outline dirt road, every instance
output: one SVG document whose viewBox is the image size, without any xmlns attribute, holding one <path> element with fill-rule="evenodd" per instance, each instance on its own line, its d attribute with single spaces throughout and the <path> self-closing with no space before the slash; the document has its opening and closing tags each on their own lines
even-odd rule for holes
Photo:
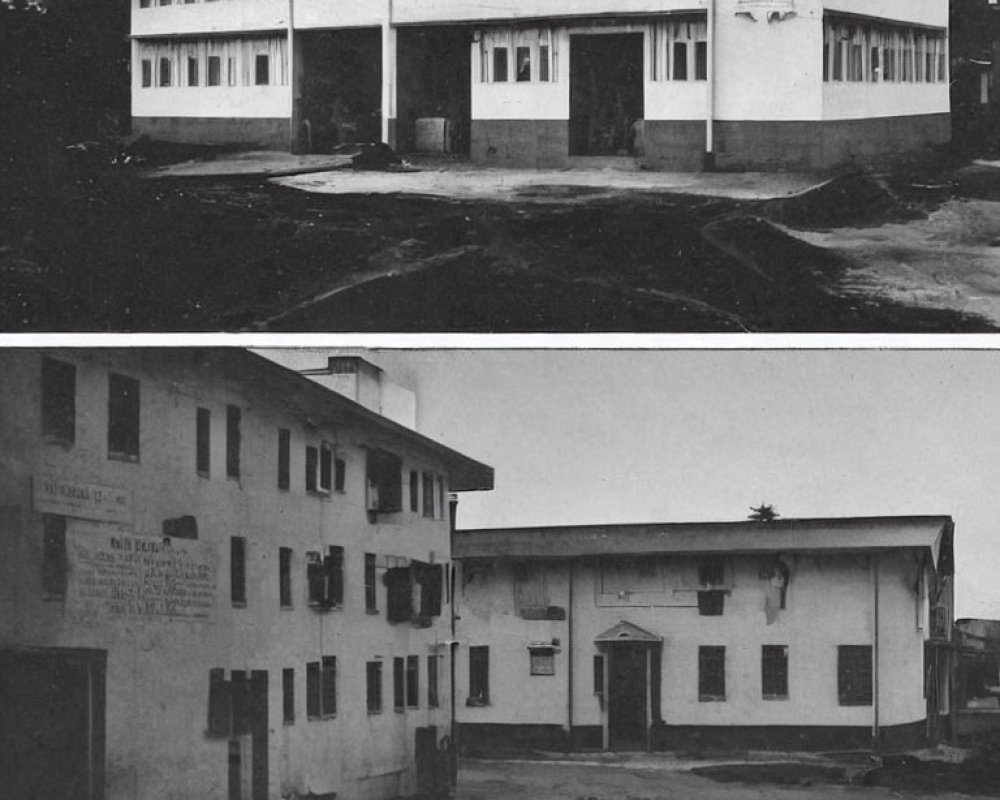
<svg viewBox="0 0 1000 800">
<path fill-rule="evenodd" d="M 455 800 L 703 800 L 760 800 L 764 798 L 779 798 L 783 800 L 817 800 L 821 798 L 842 798 L 846 800 L 878 800 L 922 795 L 881 787 L 859 786 L 836 783 L 814 782 L 810 785 L 778 785 L 771 783 L 720 782 L 694 774 L 684 769 L 648 769 L 611 765 L 508 762 L 484 760 L 467 760 L 462 763 Z M 971 796 L 954 793 L 935 794 L 937 800 L 955 800 Z"/>
</svg>

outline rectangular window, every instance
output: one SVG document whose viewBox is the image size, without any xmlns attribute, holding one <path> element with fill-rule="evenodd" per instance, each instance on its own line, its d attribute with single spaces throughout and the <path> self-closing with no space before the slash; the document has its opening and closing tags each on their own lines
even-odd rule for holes
<svg viewBox="0 0 1000 800">
<path fill-rule="evenodd" d="M 43 356 L 41 366 L 41 401 L 42 435 L 47 439 L 65 444 L 72 444 L 75 440 L 75 416 L 76 370 L 75 365 Z"/>
<path fill-rule="evenodd" d="M 880 50 L 878 46 L 874 46 L 870 48 L 870 82 L 878 82 L 880 79 L 880 74 L 881 70 L 880 65 Z"/>
<path fill-rule="evenodd" d="M 221 58 L 218 56 L 209 56 L 207 63 L 207 85 L 212 86 L 217 86 L 221 85 Z"/>
<path fill-rule="evenodd" d="M 432 473 L 424 471 L 422 475 L 422 512 L 424 517 L 434 517 L 434 477 Z"/>
<path fill-rule="evenodd" d="M 684 42 L 674 42 L 673 48 L 672 78 L 675 80 L 688 80 L 688 63 L 687 44 Z"/>
<path fill-rule="evenodd" d="M 466 705 L 477 706 L 484 706 L 489 704 L 489 646 L 474 646 L 469 648 L 469 694 Z"/>
<path fill-rule="evenodd" d="M 234 405 L 227 405 L 227 429 L 226 452 L 227 476 L 231 478 L 239 478 L 241 471 L 241 409 Z"/>
<path fill-rule="evenodd" d="M 317 479 L 318 449 L 314 446 L 307 446 L 305 449 L 305 487 L 307 492 L 315 492 L 317 489 Z"/>
<path fill-rule="evenodd" d="M 539 45 L 539 82 L 550 82 L 550 45 Z"/>
<path fill-rule="evenodd" d="M 340 458 L 336 458 L 334 461 L 334 488 L 336 492 L 344 492 L 346 483 L 346 464 L 344 459 Z"/>
<path fill-rule="evenodd" d="M 199 60 L 195 57 L 187 57 L 187 80 L 188 86 L 199 86 Z"/>
<path fill-rule="evenodd" d="M 329 494 L 332 488 L 333 468 L 333 455 L 331 447 L 325 443 L 321 443 L 319 451 L 319 490 Z"/>
<path fill-rule="evenodd" d="M 377 611 L 377 594 L 376 571 L 376 555 L 371 553 L 366 553 L 364 557 L 364 569 L 365 603 L 366 611 L 371 612 Z"/>
<path fill-rule="evenodd" d="M 290 608 L 292 605 L 292 596 L 291 573 L 292 549 L 287 547 L 279 547 L 279 592 L 280 606 L 284 608 Z"/>
<path fill-rule="evenodd" d="M 269 56 L 266 54 L 257 54 L 255 57 L 255 69 L 254 73 L 255 79 L 255 85 L 267 85 L 270 83 L 269 68 Z"/>
<path fill-rule="evenodd" d="M 172 80 L 172 72 L 170 59 L 166 57 L 161 57 L 159 60 L 159 86 L 164 87 L 170 87 Z"/>
<path fill-rule="evenodd" d="M 551 676 L 555 675 L 554 647 L 529 647 L 529 669 L 530 675 L 537 676 Z"/>
<path fill-rule="evenodd" d="M 418 513 L 420 500 L 419 491 L 419 473 L 415 470 L 411 470 L 409 474 L 409 494 L 410 510 Z"/>
<path fill-rule="evenodd" d="M 604 689 L 604 683 L 605 663 L 603 655 L 598 654 L 593 656 L 593 688 L 594 694 L 603 697 Z"/>
<path fill-rule="evenodd" d="M 282 674 L 283 721 L 288 724 L 294 723 L 295 717 L 295 708 L 294 693 L 295 685 L 293 668 L 283 668 Z"/>
<path fill-rule="evenodd" d="M 109 377 L 108 453 L 110 458 L 134 461 L 139 461 L 140 399 L 140 388 L 137 380 L 122 375 L 111 373 Z"/>
<path fill-rule="evenodd" d="M 405 660 L 401 657 L 395 657 L 393 661 L 393 678 L 394 700 L 394 709 L 402 712 L 405 708 Z"/>
<path fill-rule="evenodd" d="M 208 735 L 212 737 L 228 737 L 231 732 L 231 684 L 225 680 L 225 670 L 221 668 L 214 668 L 209 670 Z"/>
<path fill-rule="evenodd" d="M 277 485 L 279 489 L 289 489 L 290 485 L 290 430 L 282 428 L 278 430 L 278 452 L 277 475 Z"/>
<path fill-rule="evenodd" d="M 419 708 L 419 657 L 415 655 L 411 655 L 406 657 L 406 705 L 410 708 Z"/>
<path fill-rule="evenodd" d="M 408 622 L 413 618 L 413 583 L 410 569 L 405 567 L 395 567 L 386 570 L 383 580 L 387 588 L 387 609 L 386 616 L 389 623 Z"/>
<path fill-rule="evenodd" d="M 382 661 L 372 661 L 366 663 L 367 709 L 369 713 L 378 713 L 382 711 Z"/>
<path fill-rule="evenodd" d="M 246 539 L 243 537 L 231 536 L 230 559 L 231 600 L 234 605 L 246 605 Z"/>
<path fill-rule="evenodd" d="M 838 692 L 840 705 L 872 705 L 872 647 L 868 645 L 844 645 L 838 647 Z"/>
<path fill-rule="evenodd" d="M 204 408 L 196 408 L 196 470 L 198 475 L 206 478 L 210 476 L 210 422 L 211 418 L 210 411 Z"/>
<path fill-rule="evenodd" d="M 321 713 L 323 717 L 330 717 L 335 715 L 337 710 L 336 658 L 335 656 L 323 656 L 322 660 L 321 685 Z"/>
<path fill-rule="evenodd" d="M 436 477 L 437 497 L 437 514 L 438 518 L 444 518 L 445 505 L 444 494 L 444 479 L 440 477 Z"/>
<path fill-rule="evenodd" d="M 495 47 L 493 50 L 493 82 L 506 82 L 508 79 L 508 53 L 506 47 Z"/>
<path fill-rule="evenodd" d="M 429 655 L 427 658 L 427 702 L 429 708 L 437 708 L 439 704 L 438 677 L 438 659 L 436 655 Z"/>
<path fill-rule="evenodd" d="M 310 662 L 306 664 L 307 692 L 306 698 L 307 708 L 307 719 L 318 719 L 321 715 L 320 687 L 321 683 L 320 676 L 320 662 Z"/>
<path fill-rule="evenodd" d="M 788 699 L 788 646 L 776 645 L 763 645 L 762 650 L 762 695 L 764 699 Z"/>
<path fill-rule="evenodd" d="M 517 67 L 516 82 L 529 82 L 531 79 L 531 47 L 517 47 L 515 53 Z"/>
<path fill-rule="evenodd" d="M 344 599 L 344 546 L 329 546 L 328 553 L 324 560 L 327 582 L 327 603 L 332 606 L 343 605 Z"/>
<path fill-rule="evenodd" d="M 373 513 L 386 513 L 402 511 L 402 462 L 400 457 L 393 453 L 379 449 L 368 450 L 366 469 L 367 491 L 367 509 Z"/>
<path fill-rule="evenodd" d="M 152 86 L 152 61 L 149 59 L 141 59 L 141 83 L 142 87 L 147 88 Z"/>
<path fill-rule="evenodd" d="M 698 646 L 698 685 L 699 701 L 725 701 L 725 646 Z"/>
<path fill-rule="evenodd" d="M 42 514 L 42 586 L 45 596 L 52 598 L 65 597 L 67 582 L 66 518 L 61 515 L 47 514 Z"/>
<path fill-rule="evenodd" d="M 708 74 L 708 44 L 704 41 L 695 42 L 695 80 L 707 80 Z"/>
<path fill-rule="evenodd" d="M 142 8 L 146 8 L 150 7 L 151 1 L 152 0 L 140 0 L 140 7 Z"/>
</svg>

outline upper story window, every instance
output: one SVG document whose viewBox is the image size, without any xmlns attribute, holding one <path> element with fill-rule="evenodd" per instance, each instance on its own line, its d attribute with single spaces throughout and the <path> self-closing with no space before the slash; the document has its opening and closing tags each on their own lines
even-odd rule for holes
<svg viewBox="0 0 1000 800">
<path fill-rule="evenodd" d="M 277 475 L 277 488 L 286 490 L 290 488 L 290 430 L 282 428 L 278 432 Z"/>
<path fill-rule="evenodd" d="M 234 606 L 242 606 L 246 604 L 246 541 L 245 537 L 232 536 L 230 540 L 230 577 L 231 601 Z"/>
<path fill-rule="evenodd" d="M 397 512 L 402 510 L 402 462 L 399 456 L 388 451 L 376 448 L 368 451 L 366 469 L 367 495 L 367 510 L 373 514 Z"/>
<path fill-rule="evenodd" d="M 945 30 L 880 23 L 864 23 L 828 14 L 824 19 L 823 80 L 829 82 L 869 82 L 946 83 L 948 79 L 947 68 L 947 39 Z"/>
<path fill-rule="evenodd" d="M 69 445 L 75 442 L 75 425 L 76 367 L 72 364 L 43 356 L 41 364 L 41 400 L 42 434 L 47 440 Z"/>
<path fill-rule="evenodd" d="M 725 561 L 718 557 L 707 557 L 702 559 L 699 565 L 699 581 L 698 602 L 699 614 L 707 616 L 723 615 L 726 590 L 726 569 Z"/>
<path fill-rule="evenodd" d="M 140 401 L 140 386 L 137 380 L 123 375 L 110 373 L 109 380 L 108 423 L 108 457 L 120 460 L 139 461 Z"/>
<path fill-rule="evenodd" d="M 241 408 L 234 405 L 227 405 L 226 448 L 226 462 L 227 478 L 239 478 L 241 473 Z"/>
<path fill-rule="evenodd" d="M 340 546 L 329 546 L 327 555 L 321 557 L 319 552 L 307 552 L 307 578 L 310 606 L 327 609 L 344 605 L 344 548 Z"/>
<path fill-rule="evenodd" d="M 341 457 L 334 458 L 334 491 L 343 493 L 346 489 L 346 461 Z"/>
<path fill-rule="evenodd" d="M 198 407 L 196 411 L 196 471 L 198 475 L 206 478 L 210 476 L 211 446 L 211 415 L 210 410 Z"/>
<path fill-rule="evenodd" d="M 430 472 L 424 471 L 422 474 L 422 501 L 423 517 L 434 518 L 434 475 Z"/>
<path fill-rule="evenodd" d="M 490 700 L 489 673 L 489 646 L 470 646 L 469 651 L 469 692 L 466 705 L 473 706 L 484 706 L 489 704 Z"/>
</svg>

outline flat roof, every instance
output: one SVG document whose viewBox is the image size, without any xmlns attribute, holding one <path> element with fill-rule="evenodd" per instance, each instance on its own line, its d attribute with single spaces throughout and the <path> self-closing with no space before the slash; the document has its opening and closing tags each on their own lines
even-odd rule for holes
<svg viewBox="0 0 1000 800">
<path fill-rule="evenodd" d="M 949 515 L 933 516 L 890 516 L 880 517 L 781 519 L 770 522 L 750 521 L 551 526 L 459 530 L 453 535 L 452 554 L 455 559 L 491 558 L 564 558 L 611 555 L 697 554 L 716 553 L 866 552 L 904 548 L 927 549 L 930 553 L 935 567 L 947 575 L 953 571 L 953 521 Z"/>
</svg>

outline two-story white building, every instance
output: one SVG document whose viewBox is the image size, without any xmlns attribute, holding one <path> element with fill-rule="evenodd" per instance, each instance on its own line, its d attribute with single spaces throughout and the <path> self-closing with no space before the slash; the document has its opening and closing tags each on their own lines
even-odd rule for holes
<svg viewBox="0 0 1000 800">
<path fill-rule="evenodd" d="M 136 349 L 0 350 L 0 441 L 0 768 L 5 796 L 102 800 L 221 797 L 250 800 L 313 794 L 352 798 L 387 798 L 429 790 L 448 777 L 444 762 L 451 719 L 451 589 L 449 492 L 492 488 L 493 470 L 376 412 L 381 407 L 406 415 L 406 393 L 379 392 L 377 376 L 357 359 L 338 360 L 322 372 L 375 411 L 258 355 L 237 349 Z"/>
<path fill-rule="evenodd" d="M 452 552 L 458 566 L 457 636 L 467 653 L 457 661 L 457 710 L 463 749 L 522 747 L 629 750 L 735 747 L 787 750 L 908 747 L 950 734 L 953 651 L 949 645 L 953 602 L 953 523 L 949 517 L 884 517 L 753 522 L 626 525 L 467 530 L 455 532 Z"/>
<path fill-rule="evenodd" d="M 366 4 L 295 0 L 132 0 L 132 110 L 134 131 L 163 139 L 251 144 L 320 152 L 339 142 L 381 139 L 402 150 L 435 149 L 470 153 L 475 161 L 492 165 L 553 166 L 600 163 L 594 157 L 650 168 L 822 167 L 949 140 L 948 0 L 501 0 L 488 4 L 456 0 L 379 0 Z"/>
</svg>

